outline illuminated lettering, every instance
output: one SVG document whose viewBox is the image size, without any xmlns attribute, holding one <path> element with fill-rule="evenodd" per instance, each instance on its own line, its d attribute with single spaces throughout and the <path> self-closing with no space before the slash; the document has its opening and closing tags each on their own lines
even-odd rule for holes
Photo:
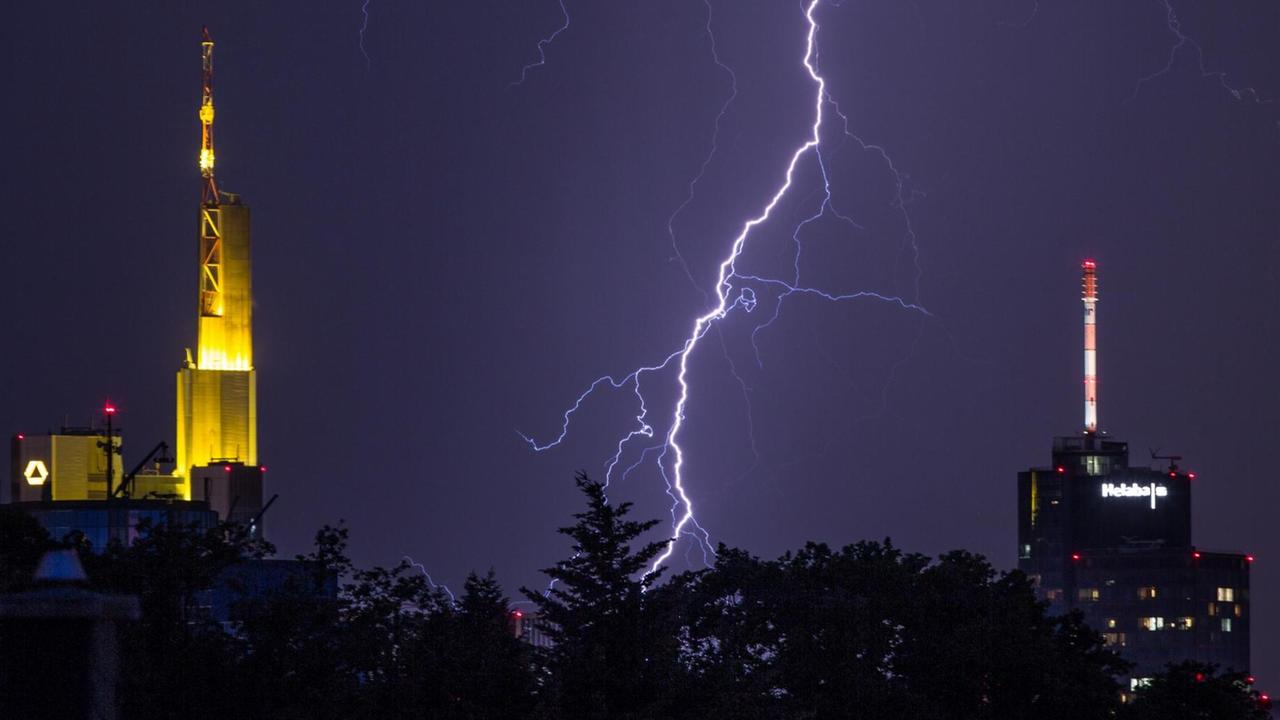
<svg viewBox="0 0 1280 720">
<path fill-rule="evenodd" d="M 1101 488 L 1101 494 L 1103 498 L 1150 498 L 1151 509 L 1156 509 L 1156 499 L 1169 496 L 1167 486 L 1152 483 L 1148 485 L 1141 485 L 1137 483 L 1124 484 L 1102 483 Z"/>
</svg>

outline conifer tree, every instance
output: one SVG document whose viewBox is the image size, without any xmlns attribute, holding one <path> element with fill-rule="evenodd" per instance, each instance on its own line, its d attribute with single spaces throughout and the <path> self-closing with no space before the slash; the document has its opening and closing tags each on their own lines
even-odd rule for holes
<svg viewBox="0 0 1280 720">
<path fill-rule="evenodd" d="M 571 557 L 543 571 L 554 583 L 546 594 L 522 588 L 523 593 L 537 606 L 538 619 L 553 644 L 544 657 L 546 673 L 542 696 L 545 711 L 560 718 L 612 718 L 647 717 L 662 694 L 663 678 L 677 662 L 669 646 L 671 635 L 656 622 L 644 597 L 659 575 L 647 571 L 652 561 L 664 550 L 668 541 L 645 543 L 634 549 L 632 544 L 659 522 L 626 520 L 632 503 L 610 504 L 602 484 L 579 472 L 575 482 L 587 499 L 587 511 L 575 514 L 576 524 L 558 530 L 573 540 Z"/>
</svg>

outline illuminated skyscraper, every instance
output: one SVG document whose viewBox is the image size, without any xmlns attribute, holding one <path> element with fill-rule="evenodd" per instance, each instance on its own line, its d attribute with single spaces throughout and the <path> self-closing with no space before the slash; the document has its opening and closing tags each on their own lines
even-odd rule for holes
<svg viewBox="0 0 1280 720">
<path fill-rule="evenodd" d="M 1099 426 L 1097 407 L 1098 372 L 1096 335 L 1097 267 L 1093 261 L 1083 262 L 1085 414 L 1082 434 L 1054 438 L 1050 465 L 1031 468 L 1018 474 L 1018 567 L 1034 581 L 1039 596 L 1055 614 L 1077 609 L 1110 647 L 1135 664 L 1130 680 L 1136 683 L 1162 669 L 1166 663 L 1190 660 L 1218 663 L 1225 669 L 1247 671 L 1250 665 L 1250 554 L 1202 550 L 1192 542 L 1192 490 L 1197 476 L 1178 467 L 1176 455 L 1151 458 L 1170 461 L 1164 469 L 1131 464 L 1128 444 L 1107 435 Z"/>
<path fill-rule="evenodd" d="M 191 468 L 224 461 L 238 461 L 250 466 L 257 465 L 256 378 L 253 366 L 251 320 L 252 309 L 250 211 L 236 196 L 219 192 L 214 175 L 212 53 L 214 44 L 205 29 L 202 44 L 202 102 L 199 113 L 202 129 L 202 144 L 198 161 L 202 178 L 202 199 L 198 214 L 198 287 L 197 302 L 198 334 L 195 354 L 189 348 L 177 378 L 176 473 L 188 479 L 183 484 L 184 497 L 192 499 Z"/>
</svg>

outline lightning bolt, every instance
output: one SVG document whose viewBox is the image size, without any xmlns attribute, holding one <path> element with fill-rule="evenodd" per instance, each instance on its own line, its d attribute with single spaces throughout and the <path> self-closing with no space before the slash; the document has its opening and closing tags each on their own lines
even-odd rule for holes
<svg viewBox="0 0 1280 720">
<path fill-rule="evenodd" d="M 696 187 L 703 177 L 708 167 L 718 150 L 718 141 L 721 123 L 738 94 L 737 76 L 731 68 L 721 60 L 712 28 L 713 9 L 710 0 L 703 0 L 707 10 L 705 31 L 709 39 L 711 55 L 716 66 L 730 78 L 731 92 L 721 106 L 714 122 L 709 151 L 701 163 L 698 172 L 689 183 L 686 198 L 668 218 L 667 228 L 672 248 L 691 284 L 709 299 L 709 295 L 696 281 L 677 243 L 674 225 L 676 219 L 694 200 Z"/>
<path fill-rule="evenodd" d="M 402 559 L 410 565 L 410 566 L 419 570 L 427 580 L 429 584 L 433 589 L 442 590 L 446 593 L 450 600 L 451 604 L 456 604 L 456 599 L 453 593 L 447 585 L 436 583 L 429 572 L 423 564 L 416 561 L 408 555 L 404 555 Z"/>
<path fill-rule="evenodd" d="M 623 479 L 652 452 L 659 452 L 656 462 L 671 500 L 671 538 L 664 552 L 654 560 L 649 572 L 655 572 L 667 563 L 681 537 L 690 536 L 702 547 L 705 561 L 712 548 L 710 534 L 698 523 L 684 474 L 685 451 L 680 440 L 690 396 L 689 360 L 710 329 L 737 309 L 751 314 L 758 306 L 757 288 L 767 288 L 780 294 L 773 317 L 753 332 L 753 337 L 776 318 L 784 298 L 795 295 L 831 302 L 870 300 L 897 305 L 904 310 L 931 315 L 918 301 L 867 291 L 835 293 L 800 283 L 800 230 L 827 213 L 858 228 L 858 224 L 832 207 L 830 182 L 820 147 L 826 105 L 844 120 L 844 138 L 855 140 L 864 151 L 879 152 L 893 174 L 897 189 L 896 205 L 906 217 L 907 241 L 915 260 L 918 252 L 906 207 L 906 176 L 899 172 L 882 148 L 864 142 L 848 131 L 848 119 L 829 96 L 825 78 L 818 72 L 816 38 L 819 27 L 814 15 L 820 0 L 810 0 L 803 11 L 808 28 L 802 64 L 814 86 L 813 107 L 814 118 L 808 138 L 792 152 L 781 182 L 758 213 L 744 222 L 719 264 L 713 306 L 692 319 L 689 333 L 680 346 L 656 363 L 640 367 L 622 376 L 607 375 L 596 379 L 563 414 L 560 433 L 552 440 L 540 443 L 524 433 L 518 433 L 536 453 L 557 447 L 568 435 L 572 419 L 590 396 L 607 385 L 614 390 L 630 389 L 637 399 L 639 409 L 633 428 L 619 439 L 615 453 L 606 464 L 606 486 L 626 449 L 636 438 L 653 438 L 657 434 L 649 419 L 650 408 L 642 389 L 641 380 L 664 371 L 673 372 L 676 397 L 663 443 L 646 447 L 637 461 L 622 473 Z M 801 160 L 813 153 L 822 176 L 824 198 L 815 214 L 803 220 L 792 235 L 796 246 L 795 275 L 790 281 L 737 271 L 736 265 L 753 230 L 768 220 L 791 188 Z M 732 76 L 734 92 L 721 108 L 716 127 L 736 94 L 736 78 L 713 51 L 713 58 Z M 690 194 L 715 152 L 715 132 L 711 151 L 690 186 Z M 675 216 L 692 200 L 691 196 L 673 215 L 669 227 L 674 248 L 678 251 L 671 228 Z M 915 278 L 916 298 L 919 294 L 919 267 L 917 261 Z M 730 360 L 732 374 L 742 381 Z M 710 13 L 706 27 L 710 33 Z"/>
<path fill-rule="evenodd" d="M 1156 71 L 1140 78 L 1136 82 L 1132 93 L 1124 102 L 1130 102 L 1136 99 L 1141 89 L 1145 84 L 1170 72 L 1174 66 L 1179 51 L 1188 46 L 1194 50 L 1201 79 L 1214 78 L 1235 100 L 1240 101 L 1249 98 L 1258 104 L 1271 102 L 1261 98 L 1258 92 L 1252 87 L 1236 87 L 1227 82 L 1227 73 L 1223 71 L 1210 71 L 1205 64 L 1203 47 L 1183 31 L 1181 21 L 1171 0 L 1163 0 L 1166 13 L 1166 25 L 1177 40 L 1170 48 L 1167 60 L 1164 66 Z"/>
<path fill-rule="evenodd" d="M 358 32 L 359 39 L 358 42 L 359 48 L 366 62 L 366 66 L 367 70 L 371 68 L 371 60 L 366 50 L 364 43 L 369 20 L 369 15 L 368 8 L 371 0 L 365 0 L 361 8 L 363 18 L 363 22 Z"/>
<path fill-rule="evenodd" d="M 564 24 L 548 36 L 540 40 L 536 47 L 539 59 L 522 67 L 519 79 L 510 83 L 509 87 L 517 86 L 524 83 L 530 70 L 545 65 L 546 61 L 545 49 L 554 41 L 556 37 L 569 28 L 570 24 L 570 16 L 563 0 L 558 0 L 564 19 Z"/>
</svg>

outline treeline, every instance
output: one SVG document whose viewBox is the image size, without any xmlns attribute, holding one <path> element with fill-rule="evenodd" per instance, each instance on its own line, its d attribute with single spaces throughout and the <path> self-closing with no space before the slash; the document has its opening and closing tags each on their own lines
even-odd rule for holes
<svg viewBox="0 0 1280 720">
<path fill-rule="evenodd" d="M 345 528 L 320 530 L 313 551 L 299 558 L 304 570 L 276 592 L 236 603 L 229 625 L 214 623 L 198 607 L 200 595 L 244 558 L 261 558 L 273 550 L 230 524 L 205 533 L 182 527 L 149 527 L 133 545 L 81 556 L 95 589 L 139 596 L 143 619 L 123 629 L 122 718 L 360 718 L 773 719 L 878 718 L 941 720 L 1084 718 L 1246 720 L 1271 717 L 1243 676 L 1192 663 L 1169 668 L 1124 704 L 1118 679 L 1129 669 L 1078 616 L 1049 617 L 1022 573 L 998 573 L 980 556 L 956 551 L 934 559 L 868 541 L 836 550 L 815 543 L 771 561 L 721 546 L 711 569 L 662 578 L 643 573 L 665 544 L 636 544 L 655 523 L 631 520 L 628 504 L 609 504 L 600 485 L 579 475 L 587 506 L 563 532 L 573 541 L 572 555 L 546 570 L 552 591 L 521 589 L 552 643 L 537 648 L 513 636 L 511 603 L 492 574 L 469 576 L 456 602 L 406 562 L 391 568 L 357 569 L 347 558 Z M 0 591 L 25 588 L 40 554 L 55 544 L 25 514 L 0 513 Z"/>
</svg>

